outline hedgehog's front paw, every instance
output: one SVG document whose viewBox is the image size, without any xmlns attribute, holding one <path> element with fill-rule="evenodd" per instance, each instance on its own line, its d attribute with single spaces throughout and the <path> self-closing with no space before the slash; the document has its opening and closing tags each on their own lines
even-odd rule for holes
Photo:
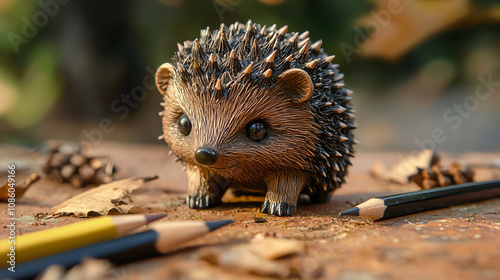
<svg viewBox="0 0 500 280">
<path fill-rule="evenodd" d="M 186 198 L 186 202 L 189 207 L 189 208 L 196 209 L 202 209 L 211 208 L 219 204 L 220 204 L 220 202 L 215 200 L 211 195 L 190 195 Z"/>
<path fill-rule="evenodd" d="M 288 216 L 292 215 L 295 211 L 296 207 L 283 202 L 273 201 L 268 200 L 270 199 L 266 199 L 262 207 L 262 212 L 265 213 L 278 216 Z"/>
</svg>

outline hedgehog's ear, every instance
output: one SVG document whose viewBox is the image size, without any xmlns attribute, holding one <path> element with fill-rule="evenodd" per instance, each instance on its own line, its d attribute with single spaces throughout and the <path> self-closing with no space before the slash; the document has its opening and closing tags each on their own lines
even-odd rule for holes
<svg viewBox="0 0 500 280">
<path fill-rule="evenodd" d="M 160 93 L 163 95 L 165 94 L 167 89 L 171 84 L 174 79 L 178 74 L 178 72 L 174 66 L 172 64 L 168 63 L 163 63 L 158 69 L 156 73 L 155 79 L 156 85 Z"/>
<path fill-rule="evenodd" d="M 293 68 L 286 71 L 281 74 L 277 82 L 278 86 L 291 98 L 292 102 L 297 103 L 302 103 L 310 99 L 314 88 L 313 83 L 308 73 L 303 70 L 297 68 Z"/>
</svg>

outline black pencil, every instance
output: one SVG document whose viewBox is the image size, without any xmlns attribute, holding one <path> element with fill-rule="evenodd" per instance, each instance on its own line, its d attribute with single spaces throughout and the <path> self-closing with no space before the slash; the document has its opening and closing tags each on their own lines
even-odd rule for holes
<svg viewBox="0 0 500 280">
<path fill-rule="evenodd" d="M 152 225 L 150 230 L 107 241 L 97 243 L 61 253 L 37 259 L 17 265 L 14 273 L 5 269 L 0 272 L 0 279 L 29 279 L 34 277 L 51 265 L 57 264 L 69 268 L 76 265 L 86 258 L 106 259 L 117 265 L 159 256 L 168 252 L 184 243 L 209 232 L 233 222 L 232 220 L 222 220 L 224 221 L 206 222 L 173 222 L 157 223 Z"/>
<path fill-rule="evenodd" d="M 443 208 L 455 205 L 482 200 L 488 199 L 500 196 L 500 180 L 493 180 L 495 181 L 477 182 L 468 183 L 413 192 L 399 194 L 370 199 L 349 210 L 340 213 L 341 216 L 356 216 L 378 220 L 391 218 L 434 209 Z"/>
</svg>

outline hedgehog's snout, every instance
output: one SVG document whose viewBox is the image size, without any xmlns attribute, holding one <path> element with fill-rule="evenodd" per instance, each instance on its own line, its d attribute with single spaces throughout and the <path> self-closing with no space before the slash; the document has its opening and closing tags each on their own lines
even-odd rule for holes
<svg viewBox="0 0 500 280">
<path fill-rule="evenodd" d="M 198 163 L 205 165 L 212 165 L 216 163 L 218 158 L 217 154 L 212 148 L 208 147 L 201 147 L 196 150 L 195 154 L 195 158 Z"/>
</svg>

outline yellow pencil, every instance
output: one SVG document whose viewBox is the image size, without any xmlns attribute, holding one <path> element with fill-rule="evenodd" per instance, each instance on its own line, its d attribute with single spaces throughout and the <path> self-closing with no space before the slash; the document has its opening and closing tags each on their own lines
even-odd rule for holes
<svg viewBox="0 0 500 280">
<path fill-rule="evenodd" d="M 8 266 L 11 259 L 15 259 L 15 264 L 58 253 L 122 236 L 128 232 L 165 216 L 165 212 L 160 214 L 115 216 L 108 216 L 87 221 L 75 223 L 60 227 L 18 236 L 14 240 L 7 238 L 0 241 L 0 267 L 4 267 Z"/>
</svg>

